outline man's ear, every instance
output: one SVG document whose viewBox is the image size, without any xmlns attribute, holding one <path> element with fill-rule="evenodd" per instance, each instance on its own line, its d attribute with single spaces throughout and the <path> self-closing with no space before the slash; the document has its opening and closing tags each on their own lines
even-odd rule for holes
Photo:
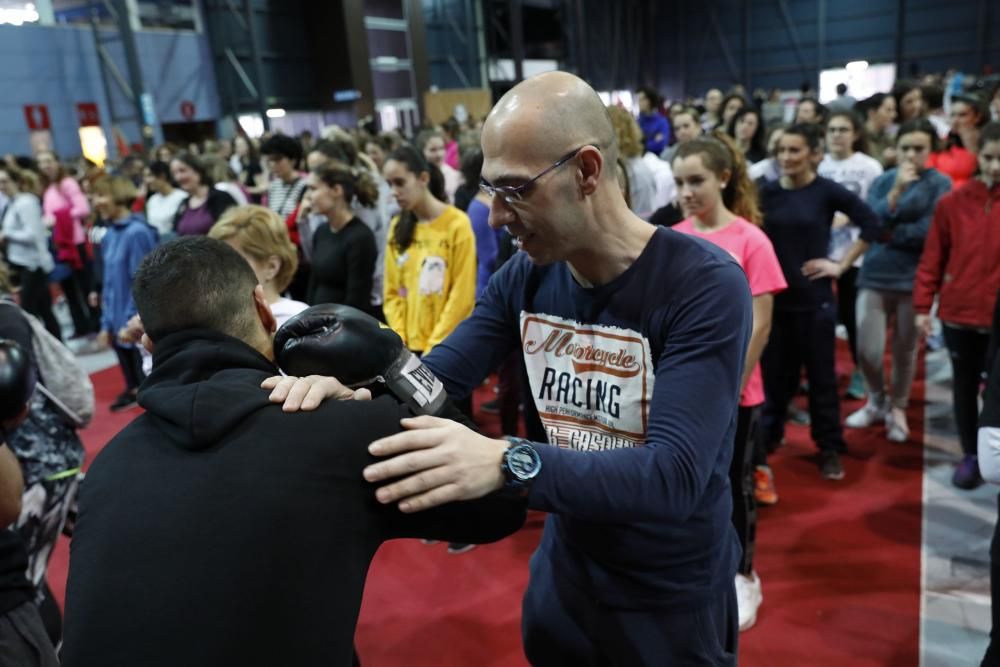
<svg viewBox="0 0 1000 667">
<path fill-rule="evenodd" d="M 263 287 L 258 284 L 254 290 L 254 297 L 257 313 L 265 330 L 269 335 L 274 333 L 277 328 L 277 322 L 264 295 Z"/>
<path fill-rule="evenodd" d="M 153 342 L 146 333 L 143 333 L 140 341 L 142 346 L 145 348 L 148 353 L 152 354 L 154 345 Z"/>
<path fill-rule="evenodd" d="M 581 176 L 580 184 L 585 195 L 589 195 L 596 191 L 604 169 L 606 165 L 603 154 L 595 147 L 587 145 L 581 150 L 578 158 L 580 163 L 579 172 Z"/>
</svg>

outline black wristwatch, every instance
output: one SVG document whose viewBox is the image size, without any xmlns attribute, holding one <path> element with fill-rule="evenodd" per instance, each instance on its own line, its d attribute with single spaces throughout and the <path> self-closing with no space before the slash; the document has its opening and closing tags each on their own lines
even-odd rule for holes
<svg viewBox="0 0 1000 667">
<path fill-rule="evenodd" d="M 541 470 L 542 462 L 540 455 L 530 441 L 508 435 L 506 439 L 511 443 L 504 455 L 501 465 L 501 469 L 504 475 L 505 483 L 501 491 L 505 495 L 521 498 L 527 497 L 531 484 Z"/>
</svg>

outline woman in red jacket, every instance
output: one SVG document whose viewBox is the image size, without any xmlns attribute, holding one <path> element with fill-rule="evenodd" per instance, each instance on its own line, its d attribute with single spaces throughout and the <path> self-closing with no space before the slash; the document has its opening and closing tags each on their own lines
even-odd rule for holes
<svg viewBox="0 0 1000 667">
<path fill-rule="evenodd" d="M 1000 123 L 989 123 L 981 132 L 978 148 L 979 176 L 940 200 L 935 211 L 915 279 L 913 301 L 917 328 L 925 334 L 929 332 L 929 314 L 936 294 L 939 298 L 938 316 L 944 324 L 944 338 L 950 354 L 953 371 L 953 406 L 964 457 L 953 475 L 953 485 L 970 490 L 982 484 L 976 453 L 979 387 L 985 367 L 992 315 L 1000 285 Z"/>
</svg>

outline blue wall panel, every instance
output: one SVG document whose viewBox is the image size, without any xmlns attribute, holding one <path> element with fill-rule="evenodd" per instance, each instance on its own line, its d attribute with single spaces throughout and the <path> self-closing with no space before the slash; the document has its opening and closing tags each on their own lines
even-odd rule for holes
<svg viewBox="0 0 1000 667">
<path fill-rule="evenodd" d="M 701 94 L 710 87 L 727 88 L 738 82 L 753 88 L 796 88 L 806 80 L 816 85 L 820 68 L 841 67 L 849 61 L 896 62 L 898 7 L 904 6 L 901 75 L 906 75 L 912 66 L 921 72 L 940 72 L 952 67 L 977 74 L 985 66 L 1000 70 L 1000 4 L 993 0 L 856 0 L 784 0 L 798 43 L 797 50 L 778 0 L 707 0 L 697 3 L 672 3 L 657 15 L 657 53 L 656 84 L 666 95 Z M 734 63 L 735 75 L 723 54 L 727 49 Z M 980 42 L 980 17 L 984 17 L 985 38 Z"/>
<path fill-rule="evenodd" d="M 24 104 L 46 104 L 49 112 L 55 149 L 68 157 L 80 154 L 76 103 L 96 102 L 106 135 L 112 141 L 108 103 L 101 80 L 101 70 L 90 28 L 26 26 L 0 26 L 0 62 L 5 63 L 0 75 L 0 153 L 26 154 L 30 152 L 29 135 L 23 112 Z M 195 120 L 211 120 L 219 117 L 219 101 L 207 43 L 202 35 L 190 32 L 142 31 L 135 34 L 146 89 L 153 97 L 159 122 L 184 122 L 180 106 L 182 101 L 193 101 L 196 111 Z M 111 102 L 118 117 L 135 117 L 132 105 L 111 80 Z M 116 40 L 105 42 L 105 46 L 123 76 L 128 80 L 122 45 Z M 139 142 L 139 128 L 135 122 L 123 122 L 120 127 L 129 143 Z"/>
<path fill-rule="evenodd" d="M 468 0 L 423 0 L 423 14 L 426 33 L 426 44 L 431 84 L 441 89 L 474 88 L 483 86 L 479 56 L 479 37 L 475 30 L 475 17 L 473 13 L 473 3 Z"/>
</svg>

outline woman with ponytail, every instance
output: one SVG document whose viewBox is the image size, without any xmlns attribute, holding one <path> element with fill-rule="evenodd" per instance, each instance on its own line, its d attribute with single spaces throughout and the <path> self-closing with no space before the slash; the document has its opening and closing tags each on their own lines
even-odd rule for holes
<svg viewBox="0 0 1000 667">
<path fill-rule="evenodd" d="M 729 137 L 717 133 L 715 137 L 700 137 L 681 145 L 674 159 L 673 167 L 681 209 L 686 217 L 674 230 L 700 237 L 723 248 L 739 262 L 745 271 L 753 298 L 753 329 L 745 360 L 734 450 L 729 473 L 733 498 L 732 519 L 741 543 L 743 556 L 736 577 L 736 585 L 740 630 L 746 630 L 754 624 L 762 597 L 760 580 L 753 568 L 756 525 L 755 483 L 758 477 L 765 492 L 771 478 L 766 468 L 766 457 L 756 428 L 764 396 L 759 360 L 769 336 L 774 294 L 785 289 L 786 283 L 772 245 L 760 228 L 761 218 L 754 185 L 749 179 L 744 155 Z M 754 464 L 765 466 L 755 470 Z"/>
<path fill-rule="evenodd" d="M 348 305 L 382 318 L 372 302 L 372 285 L 378 251 L 375 236 L 371 229 L 355 216 L 352 206 L 352 201 L 371 210 L 378 202 L 378 186 L 366 171 L 338 166 L 326 166 L 310 173 L 307 183 L 311 201 L 312 212 L 326 218 L 328 223 L 317 228 L 312 239 L 312 265 L 307 293 L 308 304 L 335 303 Z"/>
<path fill-rule="evenodd" d="M 398 333 L 410 350 L 422 355 L 446 338 L 464 318 L 471 314 L 474 303 L 477 271 L 475 238 L 468 215 L 445 203 L 444 179 L 440 171 L 425 160 L 423 156 L 411 147 L 401 147 L 389 155 L 384 166 L 384 174 L 402 211 L 391 223 L 386 253 L 384 309 L 387 323 Z"/>
</svg>

